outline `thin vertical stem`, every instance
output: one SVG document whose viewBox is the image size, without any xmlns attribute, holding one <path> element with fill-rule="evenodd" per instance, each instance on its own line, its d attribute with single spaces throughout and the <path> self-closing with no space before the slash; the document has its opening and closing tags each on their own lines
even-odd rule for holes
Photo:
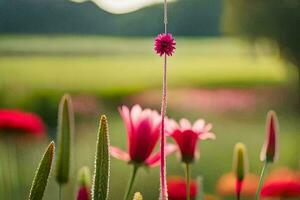
<svg viewBox="0 0 300 200">
<path fill-rule="evenodd" d="M 259 200 L 261 189 L 264 181 L 264 177 L 267 169 L 267 165 L 268 163 L 269 162 L 265 161 L 262 169 L 259 182 L 258 189 L 256 193 L 256 200 Z"/>
<path fill-rule="evenodd" d="M 189 200 L 190 200 L 190 166 L 187 162 L 186 164 L 186 199 Z"/>
<path fill-rule="evenodd" d="M 165 28 L 164 26 L 165 30 L 165 33 L 167 33 L 167 28 L 168 20 L 167 13 L 168 15 L 167 8 L 167 0 L 164 0 L 164 24 Z"/>
<path fill-rule="evenodd" d="M 136 165 L 134 165 L 133 168 L 131 176 L 129 181 L 128 184 L 126 192 L 124 196 L 124 200 L 128 200 L 130 196 L 131 191 L 134 184 L 135 178 L 138 170 L 138 166 Z"/>
<path fill-rule="evenodd" d="M 63 185 L 59 184 L 59 200 L 63 199 L 62 198 L 62 186 Z"/>
<path fill-rule="evenodd" d="M 161 160 L 160 179 L 161 192 L 160 197 L 161 195 L 161 200 L 167 200 L 168 198 L 167 192 L 166 177 L 166 166 L 165 147 L 165 133 L 164 135 L 165 129 L 165 118 L 167 103 L 167 56 L 165 53 L 164 58 L 163 78 L 162 94 L 161 113 L 161 142 L 160 146 L 161 152 Z M 165 33 L 167 33 L 167 26 L 168 22 L 167 15 L 167 0 L 164 0 L 164 25 Z"/>
</svg>

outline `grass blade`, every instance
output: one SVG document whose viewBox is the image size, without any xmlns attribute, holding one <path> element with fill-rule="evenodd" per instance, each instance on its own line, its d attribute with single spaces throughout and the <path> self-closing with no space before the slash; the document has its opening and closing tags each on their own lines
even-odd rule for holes
<svg viewBox="0 0 300 200">
<path fill-rule="evenodd" d="M 49 144 L 49 145 L 46 151 L 43 156 L 41 161 L 37 169 L 31 188 L 29 198 L 29 200 L 41 200 L 43 197 L 45 189 L 47 185 L 48 179 L 51 169 L 52 162 L 54 157 L 55 145 L 53 141 Z"/>
<path fill-rule="evenodd" d="M 74 116 L 71 98 L 70 97 L 69 95 L 64 95 L 60 101 L 58 117 L 58 131 L 57 135 L 58 139 L 58 150 L 56 166 L 56 181 L 60 184 L 64 184 L 68 182 L 69 178 L 70 165 L 71 143 L 71 138 L 73 134 L 74 130 Z"/>
<path fill-rule="evenodd" d="M 109 153 L 109 142 L 108 125 L 107 121 L 106 116 L 102 115 L 100 120 L 100 124 L 98 132 L 97 141 L 95 160 L 95 167 L 93 180 L 92 191 L 92 199 L 95 200 L 108 200 L 109 184 L 110 160 Z"/>
</svg>

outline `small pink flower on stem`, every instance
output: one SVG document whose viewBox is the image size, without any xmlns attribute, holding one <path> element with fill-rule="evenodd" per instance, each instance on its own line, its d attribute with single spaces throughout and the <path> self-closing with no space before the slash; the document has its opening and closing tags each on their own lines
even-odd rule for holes
<svg viewBox="0 0 300 200">
<path fill-rule="evenodd" d="M 157 54 L 159 54 L 161 56 L 165 54 L 168 56 L 172 56 L 176 48 L 175 49 L 176 42 L 172 35 L 173 34 L 167 33 L 162 33 L 164 34 L 159 34 L 155 39 L 155 46 L 154 48 Z"/>
<path fill-rule="evenodd" d="M 152 167 L 158 166 L 162 157 L 160 152 L 153 154 L 152 153 L 160 137 L 161 120 L 161 116 L 155 111 L 148 109 L 143 110 L 139 105 L 135 105 L 130 111 L 127 106 L 122 106 L 119 110 L 120 114 L 123 119 L 127 132 L 128 153 L 116 147 L 110 147 L 110 151 L 111 155 L 117 158 L 125 161 L 133 165 L 133 170 L 124 199 L 125 200 L 129 199 L 131 190 L 133 186 L 138 168 L 141 166 Z M 170 154 L 176 150 L 176 146 L 170 144 L 165 147 L 166 154 Z"/>
<path fill-rule="evenodd" d="M 181 156 L 181 162 L 185 163 L 186 171 L 186 181 L 187 185 L 186 194 L 186 200 L 190 200 L 190 164 L 195 160 L 197 152 L 197 144 L 199 140 L 215 139 L 215 134 L 210 131 L 213 125 L 204 123 L 206 122 L 202 119 L 197 120 L 193 125 L 186 119 L 181 119 L 178 125 L 174 120 L 168 120 L 167 123 L 166 133 L 173 138 L 176 142 L 180 150 Z"/>
<path fill-rule="evenodd" d="M 180 150 L 182 162 L 189 163 L 194 161 L 197 156 L 197 144 L 199 140 L 214 139 L 215 139 L 215 135 L 212 131 L 211 133 L 212 126 L 209 122 L 209 124 L 205 124 L 205 121 L 202 119 L 198 119 L 193 125 L 186 119 L 181 119 L 178 125 L 174 120 L 168 120 L 166 131 L 167 135 L 172 137 L 176 142 Z"/>
</svg>

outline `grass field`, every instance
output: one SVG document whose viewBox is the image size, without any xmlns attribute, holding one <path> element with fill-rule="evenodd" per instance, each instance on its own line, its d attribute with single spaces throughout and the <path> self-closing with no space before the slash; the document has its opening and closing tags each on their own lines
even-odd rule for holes
<svg viewBox="0 0 300 200">
<path fill-rule="evenodd" d="M 27 89 L 31 90 L 52 89 L 64 91 L 75 91 L 95 92 L 102 95 L 115 95 L 139 91 L 149 88 L 159 87 L 161 83 L 162 60 L 153 53 L 152 38 L 116 38 L 94 37 L 53 37 L 39 36 L 35 37 L 23 36 L 0 36 L 0 86 L 18 90 Z M 286 84 L 289 79 L 289 72 L 284 63 L 273 54 L 259 53 L 240 41 L 231 39 L 219 39 L 177 38 L 177 50 L 175 56 L 169 59 L 169 87 L 200 86 L 210 87 L 215 86 L 249 86 Z"/>
<path fill-rule="evenodd" d="M 103 97 L 108 99 L 100 110 L 108 116 L 110 126 L 111 144 L 126 148 L 126 138 L 125 130 L 112 97 L 126 97 L 150 89 L 161 88 L 162 64 L 162 59 L 153 53 L 152 38 L 129 38 L 62 36 L 0 36 L 0 106 L 21 107 L 17 102 L 22 101 L 29 96 L 40 99 L 38 100 L 32 98 L 26 103 L 31 104 L 30 110 L 47 117 L 52 135 L 55 131 L 58 96 L 63 92 L 80 93 Z M 267 50 L 263 47 L 254 48 L 238 40 L 226 38 L 177 38 L 177 50 L 175 55 L 169 59 L 169 88 L 185 88 L 190 86 L 194 88 L 218 88 L 237 87 L 245 89 L 267 86 L 273 88 L 289 85 L 295 78 L 295 70 L 278 58 L 274 52 Z M 203 117 L 214 124 L 213 129 L 217 136 L 217 140 L 204 142 L 200 144 L 201 154 L 201 160 L 192 166 L 193 176 L 203 175 L 205 191 L 209 193 L 215 193 L 215 183 L 222 174 L 231 170 L 233 145 L 237 142 L 243 142 L 247 145 L 250 159 L 250 170 L 258 174 L 261 167 L 259 159 L 259 153 L 264 137 L 266 112 L 270 109 L 270 105 L 264 104 L 263 106 L 250 111 L 246 109 L 239 112 L 223 113 L 216 111 L 207 113 L 194 110 L 185 110 L 183 104 L 181 109 L 169 108 L 168 115 L 177 119 L 184 117 L 191 119 Z M 19 186 L 16 181 L 17 177 L 13 170 L 15 165 L 8 162 L 0 166 L 0 173 L 6 173 L 6 183 L 0 182 L 0 198 L 5 184 L 11 191 L 12 195 L 16 195 L 14 199 L 24 199 L 28 192 L 32 176 L 45 143 L 34 145 L 30 143 L 20 147 L 22 152 L 17 155 L 22 159 L 18 162 L 22 174 Z M 299 162 L 299 115 L 294 107 L 287 102 L 284 108 L 273 107 L 278 113 L 280 124 L 280 160 L 272 169 L 283 164 L 297 169 Z M 77 167 L 88 164 L 92 169 L 95 146 L 95 141 L 98 119 L 98 113 L 91 116 L 76 116 L 76 144 L 74 161 Z M 129 174 L 130 167 L 123 162 L 112 159 L 111 190 L 110 199 L 115 200 L 122 197 Z M 134 190 L 143 192 L 146 200 L 157 199 L 159 182 L 158 176 L 159 172 L 158 168 L 151 170 L 141 170 Z M 171 156 L 168 161 L 168 175 L 184 175 L 183 171 L 175 156 Z M 44 199 L 48 200 L 57 198 L 58 189 L 53 176 Z M 72 183 L 67 186 L 64 191 L 66 199 L 74 194 L 76 174 L 72 171 Z M 15 162 L 5 151 L 0 151 L 0 157 Z M 52 101 L 48 99 L 56 95 Z"/>
</svg>

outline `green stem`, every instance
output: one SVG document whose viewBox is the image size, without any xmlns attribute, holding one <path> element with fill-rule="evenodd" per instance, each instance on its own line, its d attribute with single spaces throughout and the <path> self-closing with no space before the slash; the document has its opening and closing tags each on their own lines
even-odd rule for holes
<svg viewBox="0 0 300 200">
<path fill-rule="evenodd" d="M 63 185 L 59 184 L 59 200 L 63 199 L 62 198 L 62 186 Z"/>
<path fill-rule="evenodd" d="M 261 172 L 258 188 L 256 194 L 256 200 L 259 200 L 259 198 L 261 191 L 264 180 L 264 178 L 266 171 L 268 162 L 266 161 L 265 161 Z"/>
<path fill-rule="evenodd" d="M 189 200 L 190 200 L 190 166 L 187 162 L 186 164 L 186 199 Z"/>
<path fill-rule="evenodd" d="M 128 200 L 133 186 L 136 176 L 139 166 L 134 164 L 132 173 L 130 179 L 128 183 L 127 189 L 124 197 L 124 200 Z"/>
</svg>

